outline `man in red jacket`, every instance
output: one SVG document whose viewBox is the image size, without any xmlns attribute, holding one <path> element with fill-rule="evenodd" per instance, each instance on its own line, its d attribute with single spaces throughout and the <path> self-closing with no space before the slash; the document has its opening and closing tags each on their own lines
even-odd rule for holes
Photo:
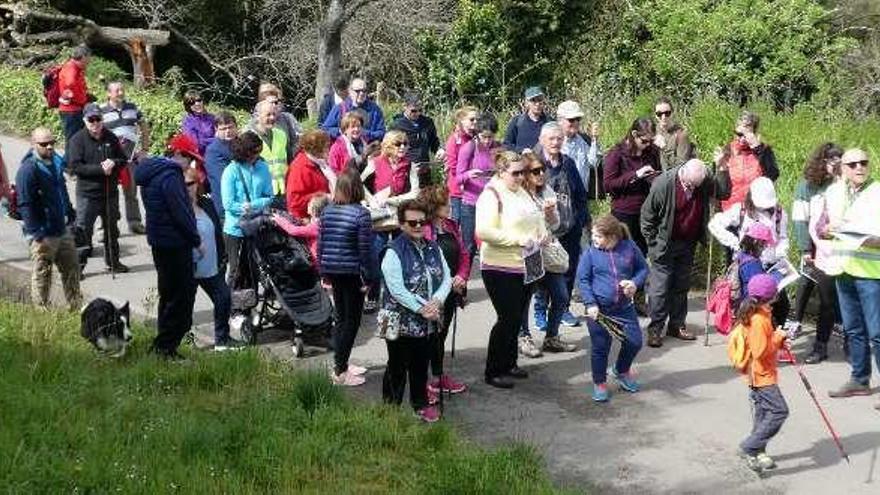
<svg viewBox="0 0 880 495">
<path fill-rule="evenodd" d="M 64 63 L 58 74 L 58 83 L 60 92 L 59 103 L 59 113 L 66 142 L 78 131 L 84 127 L 83 114 L 83 108 L 89 101 L 88 90 L 85 76 L 85 72 L 89 62 L 90 50 L 84 46 L 79 46 L 74 49 L 70 59 Z"/>
</svg>

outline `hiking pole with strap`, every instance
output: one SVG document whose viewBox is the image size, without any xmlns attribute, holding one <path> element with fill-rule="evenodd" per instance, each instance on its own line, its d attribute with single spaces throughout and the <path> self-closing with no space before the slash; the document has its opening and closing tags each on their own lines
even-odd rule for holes
<svg viewBox="0 0 880 495">
<path fill-rule="evenodd" d="M 847 463 L 851 464 L 849 457 L 843 446 L 841 441 L 837 433 L 833 427 L 827 414 L 818 401 L 811 384 L 804 373 L 801 365 L 796 360 L 794 355 L 790 349 L 785 349 L 795 368 L 805 388 L 819 412 L 824 423 L 840 453 Z"/>
</svg>

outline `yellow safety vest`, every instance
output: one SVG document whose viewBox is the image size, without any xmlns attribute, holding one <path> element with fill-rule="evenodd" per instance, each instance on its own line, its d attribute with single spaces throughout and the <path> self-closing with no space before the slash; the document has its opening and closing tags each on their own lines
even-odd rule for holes
<svg viewBox="0 0 880 495">
<path fill-rule="evenodd" d="M 844 180 L 830 185 L 826 193 L 826 210 L 830 224 L 858 226 L 859 231 L 876 235 L 880 232 L 880 216 L 875 211 L 880 202 L 880 183 L 872 182 L 857 193 L 852 192 Z M 829 275 L 849 274 L 854 277 L 872 279 L 880 279 L 880 249 L 862 246 L 857 247 L 851 242 L 835 238 L 832 242 L 832 265 L 835 267 Z"/>
<path fill-rule="evenodd" d="M 285 132 L 277 127 L 273 127 L 272 134 L 271 145 L 257 132 L 263 144 L 261 156 L 267 164 L 272 178 L 273 189 L 274 195 L 280 195 L 285 193 L 285 184 L 288 167 L 287 154 L 287 136 Z"/>
</svg>

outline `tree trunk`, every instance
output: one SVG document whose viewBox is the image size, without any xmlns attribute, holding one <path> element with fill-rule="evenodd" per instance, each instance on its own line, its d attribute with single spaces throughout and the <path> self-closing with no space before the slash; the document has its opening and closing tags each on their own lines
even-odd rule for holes
<svg viewBox="0 0 880 495">
<path fill-rule="evenodd" d="M 317 109 L 327 91 L 331 87 L 339 72 L 342 61 L 342 34 L 345 22 L 345 6 L 343 0 L 331 0 L 319 29 L 318 54 L 318 63 L 315 87 L 315 100 L 316 104 L 315 115 L 317 114 Z"/>
</svg>

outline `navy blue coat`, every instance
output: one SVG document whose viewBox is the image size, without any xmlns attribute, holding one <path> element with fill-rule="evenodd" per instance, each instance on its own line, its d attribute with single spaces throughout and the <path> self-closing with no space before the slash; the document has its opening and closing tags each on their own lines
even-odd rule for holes
<svg viewBox="0 0 880 495">
<path fill-rule="evenodd" d="M 68 220 L 72 222 L 75 214 L 70 202 L 63 172 L 64 168 L 64 161 L 58 154 L 54 154 L 51 165 L 40 160 L 31 149 L 22 160 L 21 165 L 16 175 L 17 206 L 22 217 L 24 234 L 29 238 L 40 242 L 44 237 L 58 237 L 64 234 Z"/>
<path fill-rule="evenodd" d="M 317 256 L 319 269 L 322 275 L 361 275 L 365 282 L 376 280 L 378 269 L 373 263 L 371 254 L 372 236 L 372 223 L 369 210 L 360 205 L 331 205 L 323 210 L 320 221 Z"/>
<path fill-rule="evenodd" d="M 221 139 L 214 139 L 207 147 L 205 151 L 205 167 L 210 195 L 216 212 L 222 219 L 225 214 L 223 207 L 221 193 L 221 180 L 223 172 L 232 159 L 230 147 L 230 141 L 226 141 Z"/>
<path fill-rule="evenodd" d="M 201 242 L 192 206 L 188 196 L 182 170 L 178 163 L 162 157 L 153 157 L 141 162 L 135 169 L 135 183 L 142 187 L 142 200 L 146 213 L 146 226 L 148 243 L 153 247 L 170 248 L 184 247 L 189 248 L 197 248 Z"/>
</svg>

